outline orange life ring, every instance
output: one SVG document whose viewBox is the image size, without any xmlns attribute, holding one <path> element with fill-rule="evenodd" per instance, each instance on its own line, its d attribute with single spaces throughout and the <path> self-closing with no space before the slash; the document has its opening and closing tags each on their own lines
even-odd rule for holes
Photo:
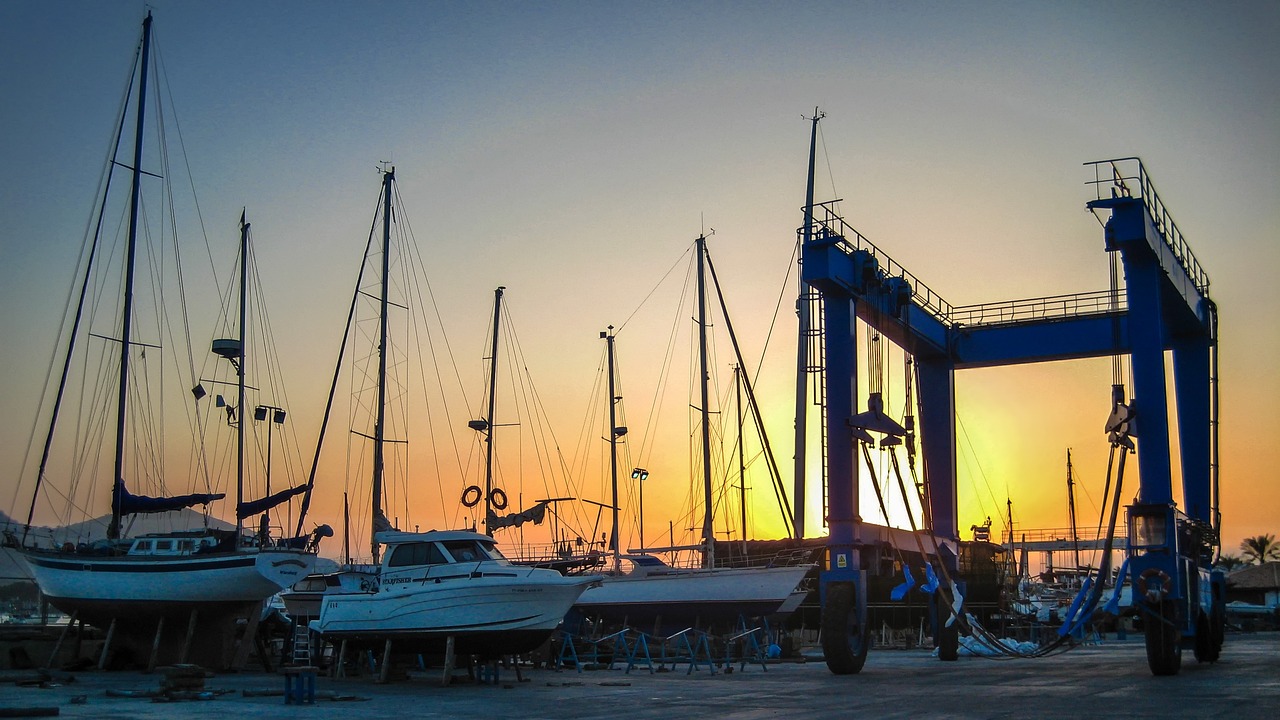
<svg viewBox="0 0 1280 720">
<path fill-rule="evenodd" d="M 1151 567 L 1141 573 L 1137 583 L 1137 589 L 1140 596 L 1147 597 L 1155 602 L 1172 591 L 1172 579 L 1168 574 L 1158 567 Z"/>
<path fill-rule="evenodd" d="M 492 507 L 498 510 L 504 510 L 508 505 L 508 500 L 504 491 L 499 488 L 493 488 L 489 495 L 489 500 Z"/>
<path fill-rule="evenodd" d="M 476 485 L 466 487 L 461 497 L 461 501 L 464 506 L 469 508 L 475 506 L 479 503 L 482 496 L 482 491 L 480 487 Z"/>
</svg>

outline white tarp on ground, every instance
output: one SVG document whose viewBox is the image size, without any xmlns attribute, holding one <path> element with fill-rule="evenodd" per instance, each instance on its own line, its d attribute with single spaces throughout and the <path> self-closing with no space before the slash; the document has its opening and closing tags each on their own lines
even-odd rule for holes
<svg viewBox="0 0 1280 720">
<path fill-rule="evenodd" d="M 1003 656 L 1009 654 L 999 649 L 991 647 L 987 641 L 965 636 L 959 639 L 959 647 L 957 652 L 958 656 L 969 656 L 988 657 Z M 1020 642 L 1012 638 L 1004 638 L 997 641 L 1007 650 L 1017 655 L 1027 655 L 1035 652 L 1039 647 L 1036 643 L 1028 642 Z M 935 648 L 932 655 L 936 657 L 939 649 Z"/>
</svg>

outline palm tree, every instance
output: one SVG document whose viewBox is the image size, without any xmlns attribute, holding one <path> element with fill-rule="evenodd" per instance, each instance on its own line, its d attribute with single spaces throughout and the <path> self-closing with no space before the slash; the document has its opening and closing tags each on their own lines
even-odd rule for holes
<svg viewBox="0 0 1280 720">
<path fill-rule="evenodd" d="M 1243 561 L 1253 564 L 1260 564 L 1269 560 L 1280 560 L 1280 545 L 1273 534 L 1264 534 L 1259 536 L 1247 537 L 1240 543 Z"/>
<path fill-rule="evenodd" d="M 1229 573 L 1238 568 L 1247 564 L 1241 557 L 1235 555 L 1223 554 L 1214 565 L 1227 573 Z"/>
</svg>

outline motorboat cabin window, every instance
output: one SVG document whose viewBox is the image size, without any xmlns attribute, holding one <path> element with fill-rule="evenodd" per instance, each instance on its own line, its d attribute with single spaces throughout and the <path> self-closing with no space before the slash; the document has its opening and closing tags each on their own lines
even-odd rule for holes
<svg viewBox="0 0 1280 720">
<path fill-rule="evenodd" d="M 473 562 L 489 560 L 500 560 L 504 558 L 494 544 L 480 542 L 472 540 L 456 540 L 443 542 L 446 549 L 456 562 Z"/>
<path fill-rule="evenodd" d="M 155 550 L 158 552 L 168 552 L 173 550 L 173 540 L 157 540 L 155 544 Z"/>
<path fill-rule="evenodd" d="M 306 577 L 294 584 L 291 589 L 295 592 L 315 592 L 322 593 L 326 590 L 327 582 L 327 578 L 323 577 Z"/>
<path fill-rule="evenodd" d="M 149 540 L 137 540 L 132 548 L 132 552 L 139 553 L 146 553 L 151 551 L 152 547 L 152 542 Z"/>
<path fill-rule="evenodd" d="M 398 567 L 441 564 L 449 562 L 435 542 L 414 542 L 398 545 L 393 552 L 387 564 L 388 567 Z"/>
</svg>

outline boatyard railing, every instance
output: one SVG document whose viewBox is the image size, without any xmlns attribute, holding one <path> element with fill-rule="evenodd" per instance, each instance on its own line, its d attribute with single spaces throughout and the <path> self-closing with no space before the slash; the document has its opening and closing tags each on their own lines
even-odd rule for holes
<svg viewBox="0 0 1280 720">
<path fill-rule="evenodd" d="M 1058 542 L 1060 541 L 1071 542 L 1072 532 L 1070 528 L 1036 528 L 1023 530 L 1019 529 L 1014 530 L 1012 543 L 1016 550 L 1023 542 L 1032 543 Z M 1105 534 L 1099 533 L 1096 528 L 1079 528 L 1076 532 L 1076 537 L 1082 542 L 1095 542 L 1106 539 Z M 1118 522 L 1114 534 L 1115 538 L 1127 538 L 1127 526 L 1122 522 Z M 1001 543 L 1007 546 L 1011 543 L 1007 530 Z"/>
</svg>

